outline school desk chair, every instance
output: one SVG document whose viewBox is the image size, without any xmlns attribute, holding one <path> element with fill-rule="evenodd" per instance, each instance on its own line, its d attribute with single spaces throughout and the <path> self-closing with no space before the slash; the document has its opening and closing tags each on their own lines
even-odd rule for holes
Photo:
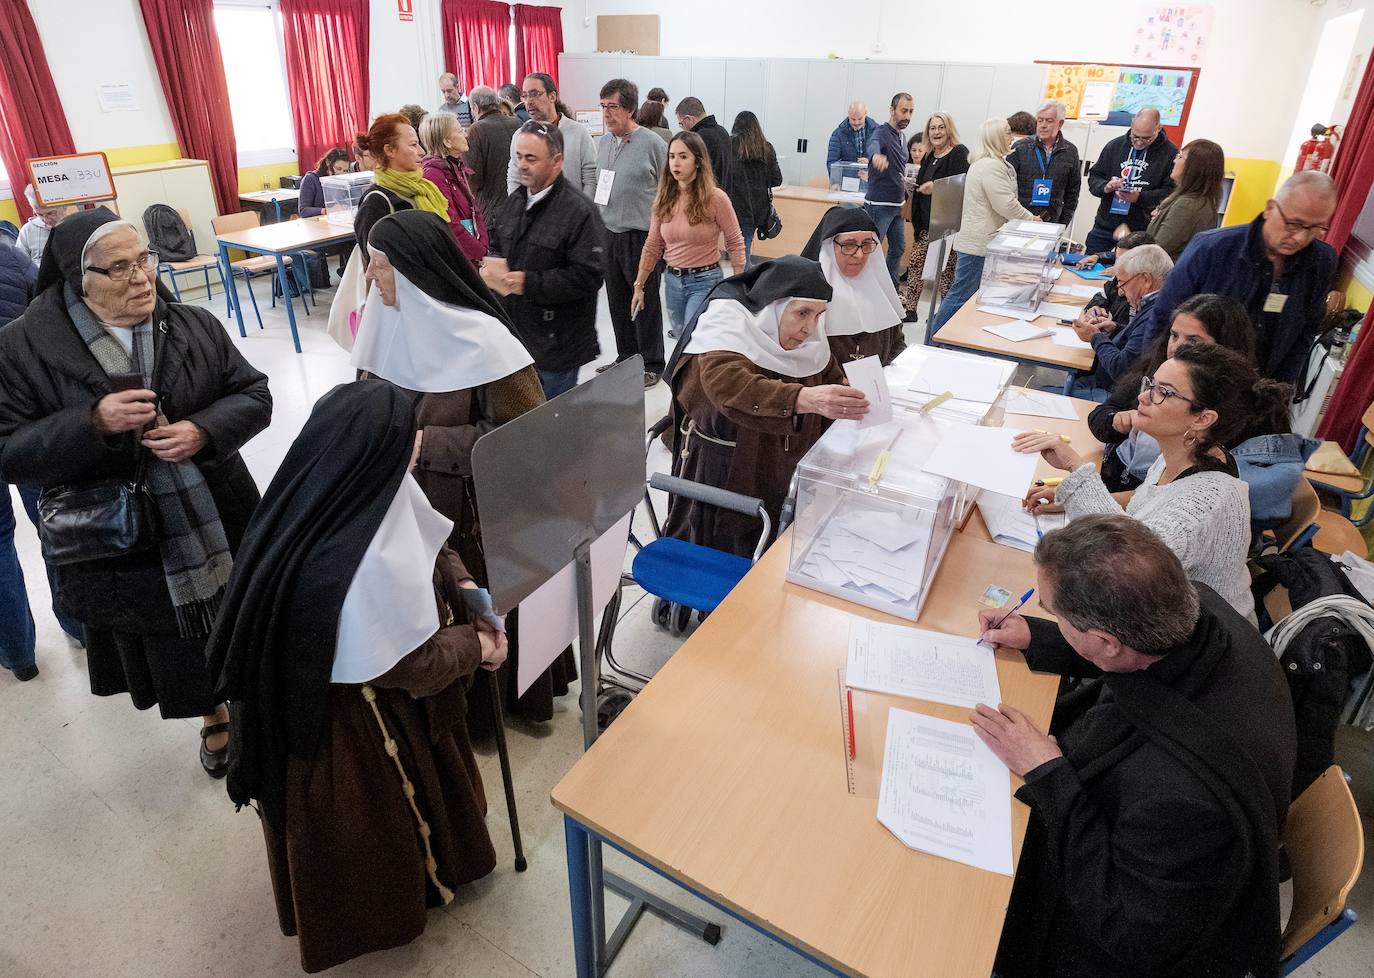
<svg viewBox="0 0 1374 978">
<path fill-rule="evenodd" d="M 242 277 L 250 297 L 259 328 L 264 327 L 251 283 L 253 278 L 263 276 L 273 279 L 276 275 L 276 259 L 270 255 L 251 255 L 230 263 L 229 274 Z M 220 215 L 213 218 L 212 223 L 216 236 L 261 226 L 261 215 L 255 211 L 245 211 L 236 214 Z M 283 258 L 286 268 L 291 269 L 294 277 L 294 258 L 288 255 Z M 232 314 L 232 304 L 226 287 L 227 316 Z M 309 307 L 302 289 L 302 301 L 308 315 Z M 275 307 L 276 294 L 273 290 L 271 307 Z M 288 304 L 291 300 L 289 295 L 285 299 Z"/>
<path fill-rule="evenodd" d="M 160 261 L 157 269 L 159 277 L 165 274 L 169 277 L 172 289 L 178 302 L 182 301 L 178 280 L 178 276 L 200 272 L 204 275 L 205 291 L 207 300 L 211 297 L 212 293 L 209 271 L 213 267 L 219 275 L 222 289 L 227 293 L 228 287 L 223 270 L 216 255 L 199 254 L 198 249 L 195 257 L 182 261 Z M 188 211 L 182 208 L 176 208 L 177 213 L 190 236 L 193 247 L 195 247 L 195 237 Z"/>
<path fill-rule="evenodd" d="M 1354 503 L 1374 497 L 1374 480 L 1367 479 L 1361 474 L 1370 449 L 1374 442 L 1374 402 L 1362 416 L 1354 453 L 1347 458 L 1336 442 L 1323 442 L 1321 448 L 1308 461 L 1306 475 L 1316 489 L 1329 493 L 1338 499 L 1340 515 L 1350 520 Z M 1353 521 L 1356 527 L 1367 525 L 1374 517 L 1374 505 L 1370 505 L 1360 518 Z M 1319 471 L 1312 468 L 1315 464 L 1332 471 Z"/>
<path fill-rule="evenodd" d="M 1283 977 L 1294 972 L 1353 925 L 1359 917 L 1345 904 L 1363 866 L 1364 836 L 1359 813 L 1340 766 L 1332 765 L 1289 806 L 1284 841 L 1292 869 L 1293 900 L 1289 918 L 1282 934 L 1281 959 Z"/>
</svg>

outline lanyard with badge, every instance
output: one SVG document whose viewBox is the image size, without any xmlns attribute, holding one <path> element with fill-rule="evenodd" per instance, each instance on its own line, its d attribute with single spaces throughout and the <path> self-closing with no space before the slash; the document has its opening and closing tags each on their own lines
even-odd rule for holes
<svg viewBox="0 0 1374 978">
<path fill-rule="evenodd" d="M 615 140 L 608 153 L 608 165 L 598 173 L 597 187 L 594 197 L 594 202 L 599 205 L 608 205 L 615 176 L 615 166 L 619 156 L 629 141 L 632 134 L 627 134 L 622 138 L 611 137 Z"/>
<path fill-rule="evenodd" d="M 1033 179 L 1030 200 L 1030 207 L 1049 207 L 1051 202 L 1052 179 L 1047 177 L 1047 165 L 1052 155 L 1053 149 L 1048 157 L 1043 153 L 1041 146 L 1037 139 L 1034 149 L 1035 155 L 1041 169 L 1041 178 Z"/>
<path fill-rule="evenodd" d="M 1122 174 L 1123 190 L 1134 190 L 1138 171 L 1138 159 L 1137 150 L 1132 146 Z M 1110 213 L 1114 215 L 1127 215 L 1132 207 L 1132 202 L 1122 198 L 1119 193 L 1113 195 L 1110 207 Z"/>
</svg>

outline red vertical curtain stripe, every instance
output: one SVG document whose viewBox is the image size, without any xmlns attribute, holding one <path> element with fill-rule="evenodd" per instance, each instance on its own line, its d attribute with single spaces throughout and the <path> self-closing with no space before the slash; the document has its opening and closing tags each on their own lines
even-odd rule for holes
<svg viewBox="0 0 1374 978">
<path fill-rule="evenodd" d="M 1341 144 L 1333 162 L 1332 175 L 1337 187 L 1338 203 L 1326 240 L 1339 250 L 1344 248 L 1374 182 L 1374 61 L 1367 67 L 1349 117 Z M 1374 312 L 1365 318 L 1319 432 L 1320 437 L 1340 442 L 1347 452 L 1353 450 L 1362 415 L 1374 399 Z"/>
<path fill-rule="evenodd" d="M 0 0 L 0 22 L 6 26 L 0 32 L 0 160 L 13 183 L 12 192 L 21 216 L 26 221 L 32 212 L 22 191 L 28 178 L 25 163 L 30 158 L 75 153 L 75 146 L 48 65 L 39 35 L 25 0 Z"/>
<path fill-rule="evenodd" d="M 314 165 L 333 146 L 348 147 L 356 133 L 367 130 L 369 91 L 369 0 L 278 0 L 283 22 L 288 89 L 291 103 L 298 159 L 302 172 Z"/>
<path fill-rule="evenodd" d="M 561 8 L 523 4 L 514 4 L 515 49 L 516 59 L 515 81 L 518 85 L 529 72 L 545 72 L 558 81 L 558 57 L 564 49 L 561 21 Z"/>
<path fill-rule="evenodd" d="M 218 210 L 223 214 L 239 212 L 236 142 L 219 40 L 214 24 L 212 0 L 139 0 L 150 44 L 180 149 L 184 157 L 208 160 Z"/>
<path fill-rule="evenodd" d="M 494 0 L 442 0 L 441 12 L 445 63 L 448 70 L 457 74 L 462 87 L 467 91 L 478 85 L 487 85 L 494 88 L 512 80 L 509 46 L 510 30 L 510 8 L 508 4 Z"/>
</svg>

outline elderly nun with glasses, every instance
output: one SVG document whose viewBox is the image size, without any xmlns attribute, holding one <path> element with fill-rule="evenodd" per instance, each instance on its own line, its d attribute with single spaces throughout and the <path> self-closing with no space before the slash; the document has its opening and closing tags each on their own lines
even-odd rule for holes
<svg viewBox="0 0 1374 978">
<path fill-rule="evenodd" d="M 102 207 L 73 215 L 53 230 L 40 267 L 37 297 L 22 316 L 0 332 L 0 479 L 42 485 L 40 538 L 46 560 L 57 568 L 57 601 L 85 626 L 89 680 L 95 695 L 128 694 L 140 711 L 157 705 L 164 718 L 202 717 L 200 761 L 211 777 L 223 777 L 227 766 L 228 714 L 216 700 L 203 652 L 230 574 L 233 554 L 260 496 L 238 451 L 270 422 L 272 403 L 266 377 L 246 362 L 213 314 L 172 300 L 156 278 L 157 256 L 144 246 L 135 227 Z"/>
<path fill-rule="evenodd" d="M 866 211 L 859 208 L 835 206 L 826 213 L 801 253 L 802 257 L 819 262 L 833 293 L 826 311 L 825 332 L 832 354 L 841 366 L 849 360 L 878 356 L 884 366 L 889 365 L 906 346 L 903 330 L 904 308 L 880 258 L 871 260 L 880 244 L 875 223 Z"/>
</svg>

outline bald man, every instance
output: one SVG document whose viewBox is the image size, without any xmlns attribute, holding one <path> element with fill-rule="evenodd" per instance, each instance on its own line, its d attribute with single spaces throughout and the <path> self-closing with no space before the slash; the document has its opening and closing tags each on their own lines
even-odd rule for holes
<svg viewBox="0 0 1374 978">
<path fill-rule="evenodd" d="M 846 118 L 840 122 L 832 133 L 829 142 L 826 166 L 827 175 L 832 164 L 836 162 L 867 163 L 866 145 L 877 129 L 878 123 L 868 116 L 865 104 L 857 100 L 849 105 Z"/>
<path fill-rule="evenodd" d="M 1196 294 L 1215 293 L 1234 297 L 1245 306 L 1254 325 L 1258 366 L 1266 376 L 1296 385 L 1302 378 L 1312 341 L 1320 333 L 1328 295 L 1337 267 L 1337 252 L 1323 240 L 1336 205 L 1336 186 L 1328 175 L 1307 170 L 1289 177 L 1252 223 L 1198 233 L 1185 248 L 1157 301 L 1156 333 L 1166 327 L 1176 306 Z"/>
<path fill-rule="evenodd" d="M 1133 232 L 1147 228 L 1152 211 L 1176 187 L 1170 175 L 1178 149 L 1163 132 L 1158 109 L 1146 108 L 1136 113 L 1128 132 L 1106 143 L 1087 175 L 1090 193 L 1101 199 L 1093 226 L 1086 237 L 1086 252 L 1099 254 L 1109 253 L 1114 245 L 1114 233 L 1123 223 Z"/>
</svg>

